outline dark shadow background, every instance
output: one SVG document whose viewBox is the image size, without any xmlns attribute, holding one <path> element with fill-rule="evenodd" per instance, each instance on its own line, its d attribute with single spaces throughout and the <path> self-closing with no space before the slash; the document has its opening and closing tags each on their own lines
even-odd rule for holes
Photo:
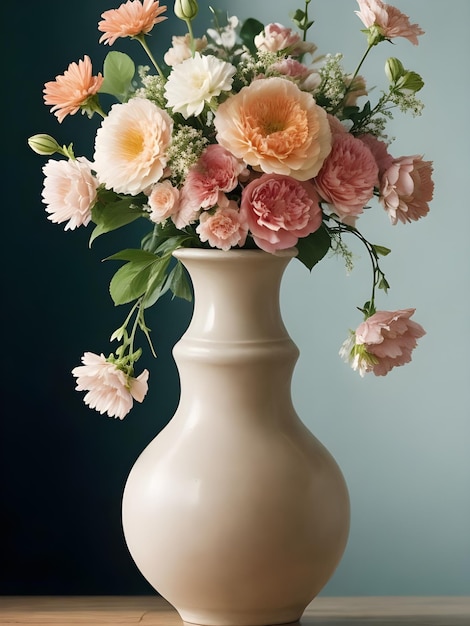
<svg viewBox="0 0 470 626">
<path fill-rule="evenodd" d="M 3 214 L 1 238 L 2 266 L 2 414 L 0 420 L 0 594 L 131 594 L 154 593 L 135 567 L 125 545 L 121 525 L 121 497 L 128 472 L 140 452 L 170 419 L 178 403 L 179 386 L 171 349 L 187 326 L 192 308 L 187 302 L 165 299 L 149 312 L 148 321 L 159 357 L 155 360 L 147 349 L 137 369 L 150 368 L 150 389 L 144 405 L 137 405 L 124 421 L 111 419 L 85 407 L 70 371 L 78 364 L 84 351 L 110 353 L 109 336 L 126 319 L 127 307 L 114 307 L 106 288 L 118 265 L 100 260 L 124 247 L 139 246 L 141 232 L 137 224 L 100 239 L 88 250 L 89 228 L 64 232 L 63 226 L 48 222 L 41 199 L 43 176 L 41 170 L 47 159 L 30 151 L 26 138 L 40 132 L 52 134 L 61 144 L 74 143 L 75 154 L 92 158 L 94 133 L 100 119 L 77 115 L 66 118 L 61 125 L 42 102 L 43 85 L 88 53 L 97 74 L 110 47 L 99 44 L 98 22 L 103 11 L 119 6 L 120 0 L 82 0 L 75 2 L 59 0 L 26 0 L 20 3 L 3 3 L 0 12 L 2 24 L 3 93 L 1 100 L 3 128 L 2 204 Z M 169 47 L 172 34 L 184 34 L 184 24 L 173 17 L 156 28 L 150 44 L 157 56 Z M 137 63 L 147 63 L 138 43 L 120 38 L 112 48 L 129 53 Z M 168 1 L 168 15 L 172 16 L 173 3 Z"/>
</svg>

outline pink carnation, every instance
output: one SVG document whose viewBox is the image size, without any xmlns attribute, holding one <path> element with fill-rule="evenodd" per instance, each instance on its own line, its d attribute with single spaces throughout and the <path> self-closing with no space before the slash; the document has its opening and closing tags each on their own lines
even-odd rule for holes
<svg viewBox="0 0 470 626">
<path fill-rule="evenodd" d="M 383 38 L 390 40 L 394 38 L 401 37 L 408 39 L 414 45 L 418 45 L 418 41 L 417 37 L 425 33 L 417 24 L 411 24 L 408 17 L 395 7 L 382 2 L 382 0 L 357 0 L 360 10 L 355 12 L 364 24 L 366 28 L 376 27 Z"/>
<path fill-rule="evenodd" d="M 246 169 L 244 164 L 227 150 L 219 144 L 212 144 L 206 148 L 196 165 L 191 168 L 186 178 L 184 186 L 186 197 L 191 198 L 193 210 L 206 209 L 215 206 L 223 201 L 221 197 L 224 193 L 232 191 L 238 185 L 238 177 Z"/>
<path fill-rule="evenodd" d="M 64 230 L 73 230 L 77 227 L 82 225 L 86 226 L 91 220 L 91 209 L 95 203 L 99 184 L 91 169 L 91 165 L 87 159 L 83 157 L 72 160 L 56 160 L 50 159 L 42 169 L 45 176 L 44 185 L 42 194 L 43 202 L 47 205 L 46 210 L 49 214 L 48 219 L 55 223 L 67 222 Z"/>
<path fill-rule="evenodd" d="M 249 183 L 243 191 L 240 212 L 242 216 L 246 221 L 256 244 L 265 251 L 270 252 L 295 246 L 300 237 L 304 237 L 318 229 L 322 222 L 322 214 L 315 189 L 311 183 L 298 181 L 290 177 L 276 174 L 264 174 Z"/>
<path fill-rule="evenodd" d="M 209 242 L 210 246 L 221 249 L 226 251 L 235 246 L 243 246 L 246 240 L 247 232 L 247 226 L 242 217 L 235 202 L 231 201 L 227 207 L 217 209 L 215 213 L 203 212 L 200 217 L 200 222 L 196 230 L 202 242 Z"/>
<path fill-rule="evenodd" d="M 380 200 L 389 215 L 391 222 L 395 225 L 399 220 L 404 223 L 418 220 L 429 212 L 429 202 L 433 199 L 434 184 L 432 178 L 433 167 L 431 161 L 424 161 L 422 156 L 404 156 L 394 160 L 390 167 L 386 170 L 381 179 L 380 190 Z"/>
<path fill-rule="evenodd" d="M 331 153 L 326 159 L 320 171 L 315 179 L 315 183 L 321 197 L 327 202 L 333 205 L 335 212 L 341 219 L 355 217 L 362 213 L 364 207 L 373 195 L 374 187 L 378 182 L 378 168 L 374 156 L 364 143 L 349 133 L 342 133 L 338 132 L 333 134 L 333 144 Z"/>
<path fill-rule="evenodd" d="M 416 309 L 406 309 L 391 312 L 387 311 L 379 311 L 364 321 L 343 345 L 340 351 L 340 355 L 350 362 L 353 369 L 358 370 L 362 376 L 366 373 L 371 371 L 378 376 L 386 375 L 392 368 L 403 365 L 411 361 L 411 353 L 417 345 L 417 339 L 426 334 L 422 326 L 410 319 Z"/>
<path fill-rule="evenodd" d="M 113 363 L 108 361 L 103 354 L 99 355 L 86 351 L 81 360 L 83 365 L 73 369 L 72 373 L 77 379 L 76 391 L 88 391 L 84 398 L 85 404 L 101 413 L 107 413 L 109 417 L 123 418 L 132 408 L 134 400 L 142 402 L 148 390 L 147 382 L 149 373 L 146 369 L 136 378 L 125 373 Z"/>
</svg>

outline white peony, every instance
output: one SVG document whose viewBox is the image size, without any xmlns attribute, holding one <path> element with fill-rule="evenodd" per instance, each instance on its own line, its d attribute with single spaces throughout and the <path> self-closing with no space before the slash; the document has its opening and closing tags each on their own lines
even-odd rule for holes
<svg viewBox="0 0 470 626">
<path fill-rule="evenodd" d="M 95 143 L 94 165 L 100 183 L 118 193 L 137 195 L 161 179 L 167 160 L 167 149 L 171 142 L 173 123 L 169 115 L 149 100 L 142 98 L 133 98 L 127 103 L 113 105 L 109 114 L 103 121 L 97 132 Z"/>
<path fill-rule="evenodd" d="M 168 105 L 175 112 L 180 113 L 186 118 L 199 115 L 203 110 L 205 103 L 209 103 L 212 98 L 219 96 L 222 91 L 230 91 L 236 70 L 234 66 L 211 55 L 202 55 L 196 51 L 195 56 L 187 59 L 173 68 L 165 86 L 165 94 Z"/>
</svg>

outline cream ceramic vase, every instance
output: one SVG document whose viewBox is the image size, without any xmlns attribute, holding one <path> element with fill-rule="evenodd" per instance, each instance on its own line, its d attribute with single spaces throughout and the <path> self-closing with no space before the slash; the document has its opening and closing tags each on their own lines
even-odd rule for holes
<svg viewBox="0 0 470 626">
<path fill-rule="evenodd" d="M 184 622 L 209 626 L 258 626 L 296 622 L 333 573 L 343 553 L 349 531 L 349 498 L 344 478 L 333 457 L 300 420 L 291 402 L 291 378 L 299 352 L 286 330 L 280 314 L 279 293 L 282 275 L 295 250 L 272 255 L 259 250 L 224 251 L 180 248 L 174 255 L 186 266 L 194 284 L 195 306 L 190 326 L 173 350 L 181 381 L 181 399 L 174 417 L 142 453 L 131 470 L 123 495 L 123 527 L 128 548 L 140 571 L 153 587 L 176 608 Z"/>
</svg>

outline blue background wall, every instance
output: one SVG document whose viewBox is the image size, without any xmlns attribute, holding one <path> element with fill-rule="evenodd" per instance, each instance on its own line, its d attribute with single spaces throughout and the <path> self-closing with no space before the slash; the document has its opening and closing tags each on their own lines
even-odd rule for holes
<svg viewBox="0 0 470 626">
<path fill-rule="evenodd" d="M 293 395 L 300 416 L 335 455 L 349 484 L 352 503 L 352 531 L 344 559 L 323 593 L 333 595 L 470 594 L 470 367 L 467 354 L 470 343 L 470 270 L 468 236 L 470 221 L 466 191 L 470 161 L 468 119 L 468 76 L 470 3 L 466 0 L 451 0 L 444 6 L 437 0 L 397 0 L 396 5 L 427 31 L 416 48 L 403 39 L 377 48 L 363 70 L 370 84 L 383 85 L 383 65 L 387 56 L 396 56 L 426 79 L 424 116 L 415 119 L 397 114 L 391 128 L 394 155 L 421 153 L 435 162 L 436 193 L 429 216 L 417 223 L 392 227 L 379 207 L 364 220 L 370 240 L 393 248 L 383 265 L 392 290 L 378 302 L 385 309 L 417 307 L 416 319 L 428 330 L 410 364 L 383 378 L 360 379 L 336 354 L 349 329 L 361 322 L 355 307 L 367 299 L 368 262 L 358 247 L 355 271 L 348 277 L 340 259 L 325 260 L 311 275 L 296 262 L 289 267 L 283 287 L 282 303 L 286 325 L 302 352 L 294 376 Z M 76 115 L 59 126 L 42 102 L 42 85 L 87 53 L 98 69 L 108 49 L 98 45 L 97 25 L 101 12 L 116 5 L 105 0 L 88 0 L 74 3 L 51 0 L 1 7 L 2 23 L 13 25 L 1 41 L 4 64 L 4 90 L 2 103 L 4 165 L 2 253 L 3 405 L 0 423 L 1 527 L 0 593 L 151 593 L 133 565 L 125 547 L 120 526 L 120 497 L 127 473 L 142 448 L 172 416 L 178 399 L 178 379 L 169 351 L 188 323 L 191 308 L 184 303 L 161 302 L 150 320 L 159 354 L 157 361 L 145 358 L 143 365 L 151 368 L 152 384 L 147 401 L 121 423 L 101 416 L 85 407 L 70 374 L 84 350 L 107 351 L 107 338 L 121 322 L 126 312 L 114 308 L 104 287 L 114 268 L 100 260 L 129 242 L 119 233 L 87 250 L 88 232 L 66 232 L 47 221 L 40 199 L 43 160 L 28 149 L 25 139 L 36 132 L 48 132 L 64 143 L 74 140 L 77 154 L 90 154 L 95 123 Z M 355 0 L 316 0 L 310 4 L 315 23 L 311 36 L 322 52 L 344 52 L 346 66 L 353 69 L 365 46 Z M 293 0 L 226 1 L 213 3 L 245 17 L 288 23 L 288 12 L 298 6 Z M 152 41 L 164 50 L 181 24 L 171 19 Z M 139 57 L 138 44 L 123 41 L 117 48 Z M 207 11 L 201 11 L 200 31 Z"/>
</svg>

